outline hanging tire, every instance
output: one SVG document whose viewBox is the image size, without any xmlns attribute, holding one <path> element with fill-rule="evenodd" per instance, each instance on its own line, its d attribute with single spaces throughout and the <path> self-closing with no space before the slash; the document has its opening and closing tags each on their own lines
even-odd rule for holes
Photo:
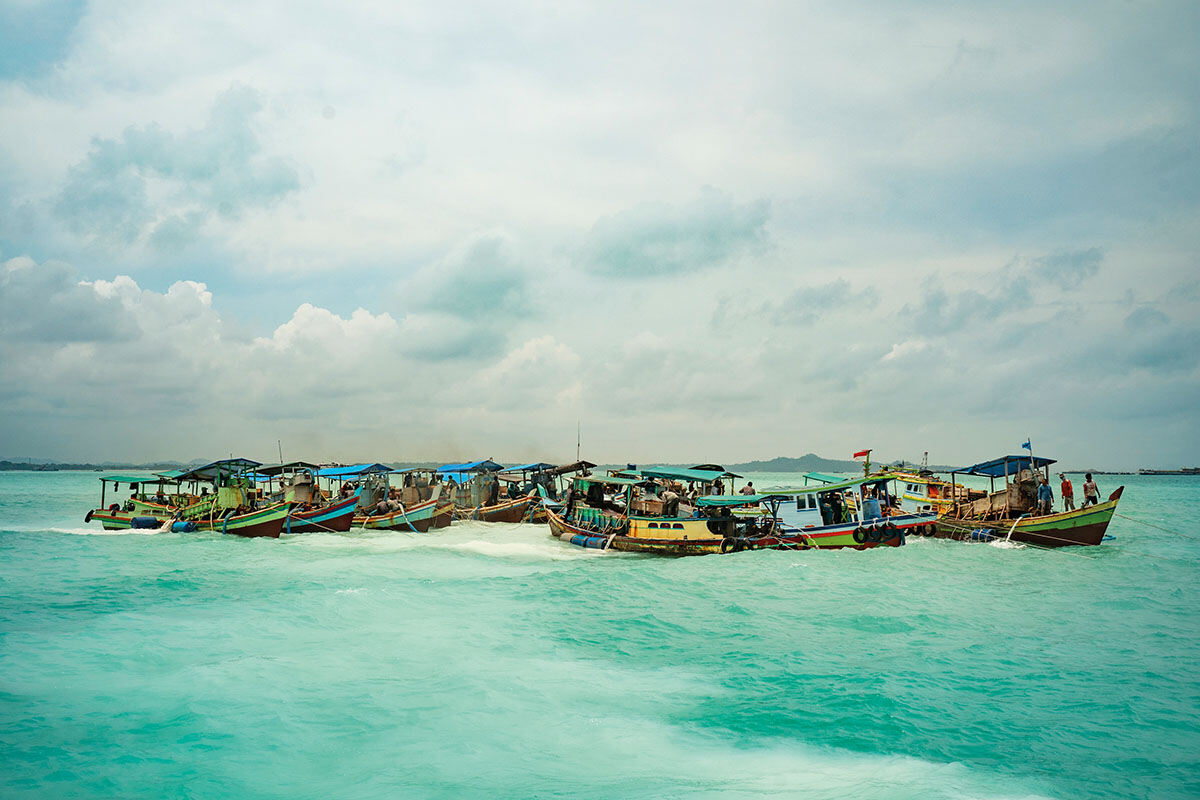
<svg viewBox="0 0 1200 800">
<path fill-rule="evenodd" d="M 868 533 L 861 527 L 855 529 L 852 535 L 853 540 L 858 544 L 862 544 L 868 541 Z"/>
<path fill-rule="evenodd" d="M 736 541 L 731 537 L 726 537 L 722 539 L 720 546 L 720 552 L 723 554 L 734 552 L 736 548 Z"/>
<path fill-rule="evenodd" d="M 85 524 L 91 522 L 93 517 L 94 510 L 89 510 L 86 515 L 84 519 Z"/>
</svg>

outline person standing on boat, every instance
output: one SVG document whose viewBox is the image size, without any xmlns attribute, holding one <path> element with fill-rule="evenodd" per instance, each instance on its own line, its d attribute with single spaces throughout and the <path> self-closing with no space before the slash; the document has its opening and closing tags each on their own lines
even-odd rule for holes
<svg viewBox="0 0 1200 800">
<path fill-rule="evenodd" d="M 659 495 L 663 505 L 663 517 L 674 517 L 678 515 L 678 510 L 680 497 L 672 488 L 668 488 Z"/>
<path fill-rule="evenodd" d="M 1065 473 L 1060 473 L 1061 484 L 1060 485 L 1060 491 L 1063 502 L 1064 512 L 1074 510 L 1075 506 L 1073 496 L 1073 486 L 1071 482 L 1065 475 Z"/>
<path fill-rule="evenodd" d="M 1052 513 L 1053 497 L 1052 490 L 1047 479 L 1042 477 L 1038 490 L 1038 503 L 1039 515 L 1047 515 Z"/>
<path fill-rule="evenodd" d="M 1086 473 L 1084 487 L 1083 485 L 1084 499 L 1082 506 L 1084 509 L 1090 505 L 1095 505 L 1099 503 L 1099 491 L 1091 473 Z"/>
<path fill-rule="evenodd" d="M 750 481 L 744 486 L 742 490 L 739 490 L 739 494 L 746 495 L 751 495 L 755 494 L 752 481 Z"/>
</svg>

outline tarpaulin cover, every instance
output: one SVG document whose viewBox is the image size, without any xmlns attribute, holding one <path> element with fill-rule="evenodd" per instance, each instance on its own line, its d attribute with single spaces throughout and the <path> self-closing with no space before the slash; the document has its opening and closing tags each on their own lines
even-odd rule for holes
<svg viewBox="0 0 1200 800">
<path fill-rule="evenodd" d="M 1056 463 L 1056 460 L 1040 457 L 1033 457 L 1026 455 L 1009 455 L 955 470 L 955 473 L 976 475 L 988 477 L 1002 477 L 1006 475 L 1014 476 L 1023 469 L 1029 469 L 1032 462 L 1034 470 L 1050 464 Z"/>
<path fill-rule="evenodd" d="M 631 471 L 652 478 L 661 478 L 677 480 L 711 482 L 720 479 L 742 477 L 733 473 L 677 467 L 662 466 L 646 468 Z"/>
<path fill-rule="evenodd" d="M 393 470 L 386 465 L 375 463 L 323 468 L 317 472 L 318 476 L 333 479 L 343 479 L 371 473 L 387 473 Z"/>
<path fill-rule="evenodd" d="M 504 466 L 488 459 L 480 461 L 457 464 L 449 464 L 436 468 L 439 473 L 463 473 L 492 472 L 502 470 Z"/>
</svg>

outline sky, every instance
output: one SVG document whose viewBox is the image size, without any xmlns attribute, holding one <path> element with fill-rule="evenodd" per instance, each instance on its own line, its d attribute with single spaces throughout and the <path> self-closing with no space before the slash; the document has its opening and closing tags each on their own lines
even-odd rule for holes
<svg viewBox="0 0 1200 800">
<path fill-rule="evenodd" d="M 731 462 L 815 453 L 839 459 L 870 446 L 879 458 L 968 464 L 1031 446 L 1071 467 L 1188 467 L 1200 461 L 1200 3 L 1180 2 L 595 2 L 325 3 L 0 0 L 0 458 L 139 461 L 228 457 L 330 461 L 574 460 L 578 425 L 584 458 L 604 463 Z"/>
</svg>

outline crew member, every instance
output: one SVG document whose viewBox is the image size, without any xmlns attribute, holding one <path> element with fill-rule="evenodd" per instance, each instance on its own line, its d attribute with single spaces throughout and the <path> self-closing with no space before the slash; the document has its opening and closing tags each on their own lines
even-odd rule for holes
<svg viewBox="0 0 1200 800">
<path fill-rule="evenodd" d="M 1060 473 L 1061 484 L 1060 485 L 1060 492 L 1063 502 L 1063 511 L 1070 511 L 1075 509 L 1073 494 L 1073 486 L 1070 480 L 1066 477 L 1064 473 Z"/>
</svg>

